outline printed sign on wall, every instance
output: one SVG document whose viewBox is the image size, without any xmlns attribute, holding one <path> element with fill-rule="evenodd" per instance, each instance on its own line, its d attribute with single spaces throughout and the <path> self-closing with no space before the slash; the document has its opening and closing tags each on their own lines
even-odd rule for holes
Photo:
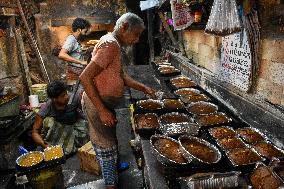
<svg viewBox="0 0 284 189">
<path fill-rule="evenodd" d="M 251 53 L 246 32 L 243 30 L 242 32 L 236 33 L 222 38 L 221 59 L 221 65 L 219 75 L 220 79 L 229 83 L 237 87 L 243 91 L 248 91 L 251 84 L 250 80 L 251 74 Z"/>
</svg>

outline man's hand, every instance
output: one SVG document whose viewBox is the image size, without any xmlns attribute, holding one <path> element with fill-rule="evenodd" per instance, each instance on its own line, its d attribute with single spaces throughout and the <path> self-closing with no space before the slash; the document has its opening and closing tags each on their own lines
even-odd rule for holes
<svg viewBox="0 0 284 189">
<path fill-rule="evenodd" d="M 156 91 L 153 89 L 149 87 L 145 87 L 144 91 L 143 92 L 147 95 L 148 95 L 152 98 L 156 98 L 156 94 L 155 96 Z"/>
<path fill-rule="evenodd" d="M 117 121 L 116 117 L 113 114 L 113 113 L 108 110 L 109 109 L 103 108 L 100 112 L 99 110 L 99 114 L 101 121 L 103 125 L 108 127 L 112 127 L 116 125 Z"/>
<path fill-rule="evenodd" d="M 81 61 L 80 65 L 81 64 L 85 66 L 86 64 L 87 66 L 87 61 Z"/>
</svg>

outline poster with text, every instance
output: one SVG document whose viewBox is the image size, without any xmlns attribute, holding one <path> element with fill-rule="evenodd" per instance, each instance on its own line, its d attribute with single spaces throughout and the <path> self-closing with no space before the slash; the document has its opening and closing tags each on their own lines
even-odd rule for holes
<svg viewBox="0 0 284 189">
<path fill-rule="evenodd" d="M 220 79 L 229 83 L 237 87 L 243 91 L 248 91 L 251 85 L 250 81 L 251 73 L 251 53 L 246 32 L 244 30 L 238 33 L 232 34 L 222 38 L 221 59 L 221 63 L 219 75 Z"/>
<path fill-rule="evenodd" d="M 180 0 L 171 0 L 171 9 L 172 13 L 173 25 L 175 30 L 179 30 L 184 29 L 192 24 L 194 20 L 194 16 L 190 14 L 189 8 Z"/>
</svg>

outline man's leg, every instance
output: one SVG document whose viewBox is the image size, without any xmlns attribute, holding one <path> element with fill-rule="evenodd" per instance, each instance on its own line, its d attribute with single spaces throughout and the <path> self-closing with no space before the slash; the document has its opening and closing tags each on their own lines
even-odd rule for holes
<svg viewBox="0 0 284 189">
<path fill-rule="evenodd" d="M 99 162 L 101 166 L 102 173 L 106 187 L 108 189 L 116 189 L 117 187 L 118 180 L 117 163 L 117 155 L 118 151 L 117 150 L 117 146 L 114 146 L 110 148 L 102 148 L 94 144 L 93 145 L 94 149 L 96 153 L 96 157 Z"/>
</svg>

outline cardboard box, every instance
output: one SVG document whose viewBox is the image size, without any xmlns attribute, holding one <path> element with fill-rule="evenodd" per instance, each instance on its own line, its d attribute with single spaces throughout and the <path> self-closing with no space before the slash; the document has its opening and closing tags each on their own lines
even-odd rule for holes
<svg viewBox="0 0 284 189">
<path fill-rule="evenodd" d="M 81 170 L 86 171 L 93 174 L 98 175 L 102 174 L 101 173 L 101 170 L 100 165 L 96 158 L 96 154 L 94 150 L 91 142 L 88 142 L 78 150 L 77 155 L 80 161 L 80 166 Z"/>
</svg>

